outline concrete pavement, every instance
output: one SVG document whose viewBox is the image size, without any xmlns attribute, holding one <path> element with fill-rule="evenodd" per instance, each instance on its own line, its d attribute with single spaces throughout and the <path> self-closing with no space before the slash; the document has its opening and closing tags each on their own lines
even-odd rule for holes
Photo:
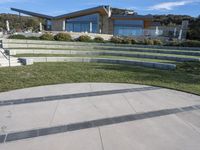
<svg viewBox="0 0 200 150">
<path fill-rule="evenodd" d="M 0 150 L 41 150 L 47 149 L 50 150 L 63 150 L 67 149 L 80 150 L 78 149 L 99 150 L 122 150 L 158 150 L 162 149 L 179 150 L 198 150 L 200 146 L 200 96 L 198 96 L 182 92 L 161 88 L 141 85 L 127 84 L 95 83 L 82 83 L 78 84 L 63 84 L 30 88 L 0 93 Z"/>
</svg>

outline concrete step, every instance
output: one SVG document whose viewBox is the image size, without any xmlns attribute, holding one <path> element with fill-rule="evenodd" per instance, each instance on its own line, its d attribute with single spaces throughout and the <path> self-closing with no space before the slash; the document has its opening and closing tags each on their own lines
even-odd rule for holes
<svg viewBox="0 0 200 150">
<path fill-rule="evenodd" d="M 169 48 L 171 49 L 165 48 L 167 49 L 161 48 L 161 49 L 154 47 L 136 46 L 125 46 L 127 45 L 122 46 L 118 46 L 106 45 L 107 44 L 101 45 L 75 45 L 77 44 L 71 45 L 65 45 L 59 44 L 61 45 L 55 44 L 29 44 L 11 43 L 7 43 L 9 44 L 4 44 L 4 48 L 8 49 L 13 48 L 35 48 L 58 49 L 76 49 L 74 48 L 81 49 L 104 49 L 121 50 L 133 50 L 137 49 L 148 50 L 172 51 L 178 51 L 183 52 L 181 51 L 194 52 L 199 52 L 200 54 L 200 50 L 190 49 L 191 50 L 185 49 L 175 49 Z"/>
<path fill-rule="evenodd" d="M 172 49 L 181 50 L 185 50 L 200 51 L 200 48 L 198 47 L 181 47 L 167 46 L 149 45 L 133 45 L 123 44 L 105 43 L 96 43 L 78 42 L 71 42 L 53 41 L 35 40 L 23 40 L 9 39 L 5 39 L 3 40 L 4 46 L 8 46 L 8 44 L 14 45 L 12 44 L 25 45 L 31 45 L 29 44 L 38 45 L 43 45 L 41 44 L 50 45 L 57 45 L 66 46 L 64 45 L 73 46 L 106 46 L 123 47 L 130 47 L 135 48 L 133 47 L 144 48 L 163 49 L 169 50 Z"/>
<path fill-rule="evenodd" d="M 19 59 L 18 61 L 18 58 L 11 58 L 10 63 L 7 59 L 3 58 L 5 59 L 0 58 L 0 67 L 8 67 L 9 65 L 12 66 L 21 66 L 22 64 Z"/>
<path fill-rule="evenodd" d="M 11 54 L 18 54 L 17 56 L 19 57 L 30 56 L 32 55 L 33 57 L 41 55 L 41 56 L 46 55 L 55 55 L 56 58 L 56 55 L 61 55 L 65 56 L 66 55 L 72 56 L 76 55 L 91 56 L 97 55 L 96 56 L 100 55 L 115 56 L 121 56 L 139 58 L 157 59 L 164 60 L 181 61 L 181 62 L 188 61 L 200 61 L 200 57 L 196 56 L 178 55 L 154 53 L 136 52 L 115 51 L 100 51 L 102 50 L 96 51 L 90 51 L 72 50 L 31 50 L 27 49 L 29 50 L 10 50 Z"/>
<path fill-rule="evenodd" d="M 144 59 L 142 60 L 135 59 L 129 60 L 121 58 L 110 58 L 96 57 L 91 58 L 87 57 L 22 57 L 25 59 L 31 59 L 35 62 L 81 62 L 85 63 L 87 62 L 104 63 L 117 64 L 132 65 L 141 66 L 145 67 L 161 69 L 174 70 L 176 68 L 176 64 L 168 63 L 159 62 L 149 61 L 148 60 L 144 61 Z"/>
<path fill-rule="evenodd" d="M 11 63 L 10 65 L 11 67 L 18 66 L 22 66 L 22 64 L 20 63 Z M 9 64 L 0 64 L 0 67 L 9 67 Z"/>
<path fill-rule="evenodd" d="M 58 45 L 60 46 L 43 45 L 38 45 L 34 47 L 29 46 L 28 48 L 26 47 L 10 47 L 6 49 L 13 50 L 22 50 L 20 51 L 31 50 L 35 51 L 38 50 L 74 50 L 93 51 L 91 50 L 100 51 L 110 51 L 127 52 L 139 52 L 150 53 L 167 54 L 183 55 L 196 56 L 200 56 L 200 51 L 195 51 L 177 50 L 172 50 L 156 49 L 138 48 L 119 47 L 112 47 L 98 46 L 92 47 L 74 46 L 66 46 Z"/>
<path fill-rule="evenodd" d="M 19 59 L 11 56 L 12 57 L 7 56 L 4 50 L 5 49 L 0 49 L 0 67 L 16 66 L 21 66 L 22 64 Z"/>
</svg>

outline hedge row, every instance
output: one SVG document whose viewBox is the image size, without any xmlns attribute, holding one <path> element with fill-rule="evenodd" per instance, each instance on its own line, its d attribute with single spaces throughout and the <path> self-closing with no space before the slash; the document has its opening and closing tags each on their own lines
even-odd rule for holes
<svg viewBox="0 0 200 150">
<path fill-rule="evenodd" d="M 137 40 L 133 38 L 127 37 L 112 37 L 110 41 L 113 43 L 124 44 L 134 44 L 151 45 L 158 45 L 171 46 L 188 47 L 200 47 L 200 41 L 194 40 L 179 41 L 175 41 L 167 42 L 163 43 L 161 40 L 157 39 L 149 39 Z"/>
<path fill-rule="evenodd" d="M 200 47 L 200 41 L 194 40 L 187 40 L 185 41 L 180 42 L 178 41 L 172 41 L 166 44 L 166 46 L 172 46 L 187 47 Z"/>
<path fill-rule="evenodd" d="M 136 44 L 151 45 L 163 45 L 163 42 L 161 40 L 157 39 L 149 39 L 137 40 L 133 38 L 129 37 L 112 37 L 110 41 L 113 43 L 120 44 Z"/>
<path fill-rule="evenodd" d="M 200 47 L 200 41 L 191 40 L 183 41 L 172 41 L 167 43 L 163 43 L 161 40 L 157 39 L 149 39 L 137 40 L 133 38 L 129 37 L 117 37 L 115 36 L 110 39 L 111 44 L 112 43 L 121 44 L 134 44 L 151 45 L 157 45 L 174 46 L 191 47 Z M 70 34 L 66 33 L 59 33 L 56 35 L 55 36 L 49 33 L 46 33 L 39 37 L 26 37 L 23 35 L 12 35 L 8 38 L 11 39 L 22 39 L 39 40 L 48 40 L 65 41 L 72 41 L 89 42 L 96 42 L 103 43 L 105 42 L 103 38 L 101 37 L 96 37 L 93 39 L 91 39 L 91 37 L 87 35 L 82 35 L 76 39 L 72 40 L 72 38 Z"/>
<path fill-rule="evenodd" d="M 23 35 L 13 35 L 9 36 L 9 39 L 22 39 L 37 40 L 48 40 L 53 41 L 51 40 L 62 41 L 73 41 L 88 42 L 102 42 L 103 44 L 104 40 L 102 37 L 96 37 L 92 40 L 90 36 L 85 35 L 81 35 L 81 36 L 74 40 L 72 40 L 72 38 L 70 34 L 66 33 L 59 33 L 54 36 L 55 35 L 48 33 L 43 34 L 42 36 L 38 37 L 30 36 L 32 37 L 27 37 Z"/>
</svg>

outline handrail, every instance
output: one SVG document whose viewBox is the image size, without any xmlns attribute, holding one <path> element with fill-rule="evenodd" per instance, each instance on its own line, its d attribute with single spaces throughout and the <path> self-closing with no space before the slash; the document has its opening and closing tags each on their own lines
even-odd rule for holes
<svg viewBox="0 0 200 150">
<path fill-rule="evenodd" d="M 4 57 L 5 58 L 8 60 L 9 66 L 10 68 L 11 64 L 10 59 L 10 54 L 9 52 L 8 57 L 1 49 L 0 51 L 1 53 Z M 0 48 L 4 50 L 5 52 L 5 49 L 3 47 L 3 42 L 4 41 L 0 40 L 1 47 Z"/>
</svg>

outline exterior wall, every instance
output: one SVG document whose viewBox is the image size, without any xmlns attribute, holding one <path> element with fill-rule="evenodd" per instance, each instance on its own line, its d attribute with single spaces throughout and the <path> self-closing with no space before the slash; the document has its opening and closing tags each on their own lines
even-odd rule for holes
<svg viewBox="0 0 200 150">
<path fill-rule="evenodd" d="M 107 20 L 109 21 L 109 25 L 108 34 L 114 34 L 114 27 L 113 20 L 111 19 Z"/>
<path fill-rule="evenodd" d="M 110 26 L 110 33 L 115 34 L 113 35 L 130 36 L 142 36 L 144 33 L 144 29 L 148 29 L 151 26 L 152 22 L 151 20 L 142 18 L 124 18 L 123 16 L 120 18 L 114 18 L 116 19 L 111 18 L 110 24 L 109 28 Z"/>
<path fill-rule="evenodd" d="M 95 13 L 91 14 L 83 16 L 76 17 L 74 18 L 66 19 L 66 31 L 71 32 L 69 31 L 74 32 L 81 32 L 96 33 L 100 33 L 100 29 L 102 28 L 101 25 L 102 27 L 101 23 L 102 21 L 101 17 L 102 18 L 99 13 Z"/>
<path fill-rule="evenodd" d="M 64 23 L 62 23 L 66 20 L 65 19 L 61 19 L 59 20 L 52 20 L 52 31 L 64 31 L 62 30 L 66 27 L 64 27 Z"/>
<path fill-rule="evenodd" d="M 144 29 L 146 29 L 150 27 L 152 23 L 152 21 L 146 20 L 144 20 Z"/>
<path fill-rule="evenodd" d="M 104 15 L 101 15 L 100 20 L 100 25 L 101 33 L 104 34 L 108 34 L 109 32 L 109 20 L 108 16 Z"/>
<path fill-rule="evenodd" d="M 105 34 L 109 34 L 113 35 L 114 33 L 114 21 L 115 19 L 108 18 L 110 17 L 106 15 L 100 15 L 99 20 L 99 30 L 100 32 L 98 33 Z M 58 20 L 52 20 L 52 31 L 65 31 L 65 24 L 62 22 L 65 22 L 65 19 L 62 19 Z M 121 18 L 118 20 L 144 20 L 144 29 L 148 29 L 151 25 L 152 21 L 151 20 L 137 19 L 129 19 Z"/>
</svg>

